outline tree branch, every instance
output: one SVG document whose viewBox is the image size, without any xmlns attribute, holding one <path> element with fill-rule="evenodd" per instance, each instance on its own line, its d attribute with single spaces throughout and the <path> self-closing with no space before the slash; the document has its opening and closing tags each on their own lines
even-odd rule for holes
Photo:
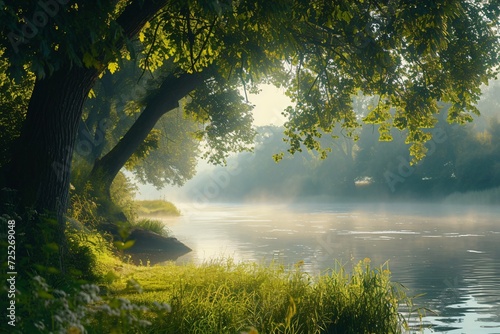
<svg viewBox="0 0 500 334">
<path fill-rule="evenodd" d="M 168 2 L 168 0 L 151 0 L 147 1 L 135 0 L 129 5 L 128 5 L 121 15 L 117 18 L 116 22 L 121 26 L 125 37 L 130 39 L 138 34 L 145 24 L 155 16 Z"/>
</svg>

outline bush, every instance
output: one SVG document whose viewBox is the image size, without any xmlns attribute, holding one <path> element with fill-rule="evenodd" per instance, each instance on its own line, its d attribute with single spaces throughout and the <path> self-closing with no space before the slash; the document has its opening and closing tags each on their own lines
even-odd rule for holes
<svg viewBox="0 0 500 334">
<path fill-rule="evenodd" d="M 81 191 L 77 192 L 73 187 L 70 191 L 70 203 L 67 216 L 71 226 L 77 229 L 85 228 L 92 229 L 96 227 L 103 222 L 103 218 L 98 213 L 97 199 L 90 194 L 92 190 L 89 184 L 86 184 Z"/>
<path fill-rule="evenodd" d="M 108 273 L 110 264 L 115 264 L 120 261 L 114 258 L 111 242 L 107 240 L 97 231 L 89 232 L 84 232 L 68 229 L 66 233 L 68 246 L 68 254 L 65 261 L 70 277 L 78 282 L 98 282 Z"/>
<path fill-rule="evenodd" d="M 112 202 L 120 208 L 125 215 L 128 221 L 132 221 L 136 220 L 137 216 L 136 209 L 136 205 L 134 200 L 135 194 L 138 189 L 136 185 L 132 182 L 121 172 L 119 172 L 113 181 L 110 189 Z"/>
</svg>

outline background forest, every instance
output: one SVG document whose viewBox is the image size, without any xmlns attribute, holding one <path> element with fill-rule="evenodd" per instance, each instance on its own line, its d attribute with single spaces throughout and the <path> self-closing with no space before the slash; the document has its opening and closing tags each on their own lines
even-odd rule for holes
<svg viewBox="0 0 500 334">
<path fill-rule="evenodd" d="M 331 149 L 326 160 L 316 153 L 307 150 L 286 157 L 277 164 L 272 157 L 281 152 L 286 152 L 287 144 L 282 140 L 284 128 L 277 126 L 258 126 L 254 152 L 240 153 L 229 158 L 228 165 L 203 170 L 181 189 L 169 188 L 159 192 L 168 198 L 170 193 L 185 200 L 202 196 L 205 201 L 273 200 L 278 201 L 320 196 L 340 201 L 359 200 L 409 200 L 418 199 L 430 201 L 444 198 L 449 195 L 490 190 L 500 186 L 500 148 L 497 144 L 500 140 L 500 126 L 497 114 L 499 106 L 497 99 L 500 84 L 494 81 L 490 86 L 483 87 L 484 94 L 478 106 L 481 114 L 472 124 L 464 125 L 449 124 L 445 119 L 447 110 L 445 105 L 433 130 L 433 139 L 425 145 L 429 150 L 426 157 L 416 165 L 411 165 L 405 131 L 391 130 L 393 141 L 380 141 L 377 127 L 365 124 L 358 132 L 359 140 L 355 141 L 338 131 L 333 136 L 326 134 L 321 138 L 321 145 Z M 361 117 L 373 99 L 359 97 L 356 102 L 357 112 Z M 498 201 L 497 197 L 489 196 L 483 204 Z M 146 197 L 150 194 L 145 189 L 142 195 Z"/>
</svg>

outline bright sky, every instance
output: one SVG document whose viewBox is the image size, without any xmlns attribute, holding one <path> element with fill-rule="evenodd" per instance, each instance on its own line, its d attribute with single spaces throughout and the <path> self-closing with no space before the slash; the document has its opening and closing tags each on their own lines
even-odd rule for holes
<svg viewBox="0 0 500 334">
<path fill-rule="evenodd" d="M 284 88 L 277 88 L 272 85 L 260 85 L 261 91 L 258 95 L 248 94 L 249 102 L 255 106 L 253 110 L 254 120 L 254 126 L 260 126 L 272 124 L 275 125 L 282 125 L 285 121 L 285 117 L 281 114 L 287 106 L 291 105 L 291 101 L 284 93 Z"/>
</svg>

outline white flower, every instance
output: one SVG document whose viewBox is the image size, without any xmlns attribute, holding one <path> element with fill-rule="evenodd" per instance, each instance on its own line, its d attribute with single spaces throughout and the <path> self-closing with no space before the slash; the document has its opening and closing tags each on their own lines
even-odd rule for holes
<svg viewBox="0 0 500 334">
<path fill-rule="evenodd" d="M 153 306 L 159 310 L 166 310 L 169 314 L 172 310 L 170 305 L 166 303 L 160 303 L 155 301 L 153 304 Z"/>
<path fill-rule="evenodd" d="M 87 293 L 80 291 L 77 296 L 77 300 L 78 302 L 82 302 L 88 304 L 92 302 L 92 298 Z"/>
<path fill-rule="evenodd" d="M 151 325 L 152 323 L 146 320 L 139 320 L 138 323 L 141 327 L 146 327 Z"/>
</svg>

